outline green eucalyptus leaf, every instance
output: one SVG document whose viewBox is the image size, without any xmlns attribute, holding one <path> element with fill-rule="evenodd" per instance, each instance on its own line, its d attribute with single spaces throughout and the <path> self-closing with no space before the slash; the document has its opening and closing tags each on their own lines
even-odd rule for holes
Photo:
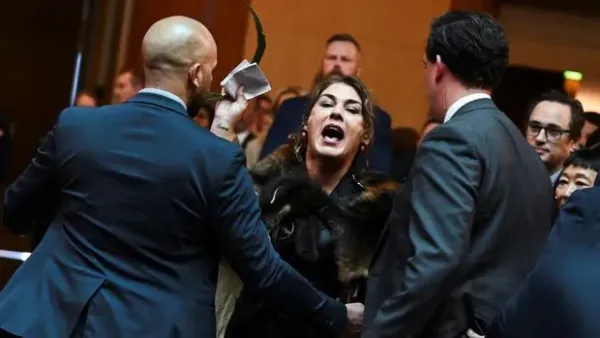
<svg viewBox="0 0 600 338">
<path fill-rule="evenodd" d="M 252 59 L 252 63 L 259 64 L 264 54 L 266 47 L 266 38 L 261 21 L 257 14 L 251 6 L 250 10 L 253 17 L 254 24 L 256 28 L 257 36 L 257 46 L 254 55 Z M 208 92 L 202 95 L 201 101 L 205 103 L 211 105 L 215 105 L 221 100 L 227 96 L 214 92 Z"/>
<path fill-rule="evenodd" d="M 266 38 L 265 34 L 263 30 L 262 24 L 258 15 L 251 6 L 250 9 L 256 29 L 257 35 L 257 45 L 252 61 L 254 63 L 259 64 L 264 54 L 266 47 Z"/>
</svg>

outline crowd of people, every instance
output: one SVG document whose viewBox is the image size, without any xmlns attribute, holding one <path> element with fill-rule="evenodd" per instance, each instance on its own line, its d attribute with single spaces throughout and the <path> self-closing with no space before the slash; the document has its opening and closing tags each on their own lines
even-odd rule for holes
<svg viewBox="0 0 600 338">
<path fill-rule="evenodd" d="M 508 67 L 509 44 L 501 26 L 491 17 L 481 13 L 450 11 L 432 21 L 422 60 L 430 113 L 421 133 L 392 131 L 390 115 L 374 103 L 366 84 L 359 79 L 361 45 L 349 34 L 336 34 L 326 41 L 322 65 L 308 93 L 294 86 L 282 89 L 274 100 L 264 95 L 247 102 L 242 89 L 214 105 L 205 102 L 217 60 L 217 46 L 210 32 L 199 21 L 179 16 L 162 19 L 150 27 L 142 42 L 144 77 L 130 70 L 121 72 L 115 81 L 112 105 L 102 105 L 89 91 L 80 93 L 75 107 L 64 109 L 28 167 L 5 191 L 3 221 L 7 228 L 19 235 L 36 229 L 41 219 L 46 223 L 39 244 L 0 293 L 0 337 L 149 337 L 296 338 L 305 337 L 505 338 L 600 337 L 598 314 L 600 194 L 598 174 L 600 167 L 600 115 L 585 111 L 580 102 L 560 91 L 547 91 L 531 102 L 524 132 L 495 106 L 491 95 Z"/>
</svg>

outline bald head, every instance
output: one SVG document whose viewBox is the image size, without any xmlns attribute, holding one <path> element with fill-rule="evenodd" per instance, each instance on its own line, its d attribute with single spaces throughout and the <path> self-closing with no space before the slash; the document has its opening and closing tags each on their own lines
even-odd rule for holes
<svg viewBox="0 0 600 338">
<path fill-rule="evenodd" d="M 158 88 L 166 90 L 180 97 L 188 103 L 196 97 L 200 97 L 210 89 L 212 81 L 212 73 L 216 65 L 217 50 L 215 42 L 211 34 L 205 26 L 193 19 L 181 16 L 174 16 L 160 20 L 151 26 L 144 37 L 142 45 L 142 51 L 146 81 L 146 87 Z"/>
<path fill-rule="evenodd" d="M 184 70 L 196 63 L 204 64 L 216 60 L 216 44 L 211 34 L 205 26 L 196 20 L 182 16 L 174 16 L 159 20 L 151 26 L 144 37 L 142 45 L 142 51 L 144 62 L 146 68 L 166 71 L 171 70 Z"/>
</svg>

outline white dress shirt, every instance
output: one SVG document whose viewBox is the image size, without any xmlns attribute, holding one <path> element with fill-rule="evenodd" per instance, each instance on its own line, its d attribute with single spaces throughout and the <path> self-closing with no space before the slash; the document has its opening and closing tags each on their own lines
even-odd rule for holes
<svg viewBox="0 0 600 338">
<path fill-rule="evenodd" d="M 473 101 L 481 99 L 491 99 L 491 96 L 485 93 L 473 93 L 475 94 L 470 94 L 461 98 L 452 104 L 447 111 L 444 119 L 444 123 L 451 119 L 455 115 L 458 110 L 467 104 Z"/>
<path fill-rule="evenodd" d="M 550 175 L 550 178 L 553 185 L 556 183 L 562 171 L 562 169 L 555 171 L 554 173 Z"/>
</svg>

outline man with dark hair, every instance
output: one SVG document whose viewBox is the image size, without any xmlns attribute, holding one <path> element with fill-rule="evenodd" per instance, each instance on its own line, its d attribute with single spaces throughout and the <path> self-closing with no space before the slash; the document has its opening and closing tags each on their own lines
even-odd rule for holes
<svg viewBox="0 0 600 338">
<path fill-rule="evenodd" d="M 491 89 L 499 83 L 508 63 L 508 44 L 501 26 L 487 15 L 464 12 L 449 12 L 433 20 L 426 48 L 424 63 L 431 117 L 443 123 L 429 132 L 419 147 L 413 167 L 403 188 L 397 192 L 389 219 L 371 266 L 366 296 L 363 338 L 425 338 L 451 338 L 485 334 L 486 329 L 530 269 L 550 229 L 552 213 L 552 192 L 544 166 L 511 120 L 496 107 L 490 97 Z"/>
<path fill-rule="evenodd" d="M 327 45 L 328 45 L 334 42 L 347 42 L 351 43 L 357 48 L 358 52 L 362 52 L 361 47 L 359 43 L 352 35 L 345 33 L 338 33 L 340 34 L 335 34 L 330 37 L 327 41 Z"/>
<path fill-rule="evenodd" d="M 134 96 L 142 89 L 143 85 L 143 76 L 139 75 L 136 71 L 128 69 L 120 72 L 116 77 L 113 89 L 113 103 L 122 103 L 128 100 Z"/>
<path fill-rule="evenodd" d="M 334 34 L 327 41 L 321 68 L 315 78 L 315 83 L 319 82 L 325 77 L 333 73 L 358 76 L 360 72 L 359 62 L 361 57 L 361 47 L 355 38 L 348 34 Z M 275 115 L 273 124 L 268 133 L 259 158 L 264 158 L 280 146 L 288 142 L 288 136 L 300 129 L 308 103 L 308 96 L 304 96 L 289 99 L 282 103 Z M 375 123 L 374 128 L 375 140 L 369 151 L 368 160 L 371 168 L 387 173 L 391 172 L 391 119 L 388 113 L 384 111 L 379 107 L 375 105 Z"/>
<path fill-rule="evenodd" d="M 574 151 L 578 148 L 578 143 L 580 139 L 584 122 L 584 113 L 583 108 L 580 102 L 558 91 L 552 90 L 542 94 L 531 102 L 528 113 L 528 119 L 526 131 L 526 137 L 528 142 L 535 150 L 545 164 L 551 179 L 552 184 L 556 181 L 565 161 L 570 155 Z"/>
<path fill-rule="evenodd" d="M 600 127 L 600 114 L 596 112 L 590 112 L 585 112 L 584 115 L 585 122 L 582 130 L 582 134 L 580 140 L 580 145 L 585 146 L 590 146 L 594 144 L 588 144 L 588 140 L 589 140 L 591 135 L 595 133 Z"/>
</svg>

